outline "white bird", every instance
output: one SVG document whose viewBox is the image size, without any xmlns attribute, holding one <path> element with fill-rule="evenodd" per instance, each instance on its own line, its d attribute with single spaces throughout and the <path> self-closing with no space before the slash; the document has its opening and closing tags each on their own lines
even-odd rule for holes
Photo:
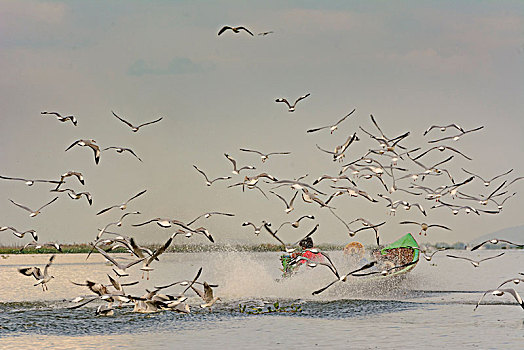
<svg viewBox="0 0 524 350">
<path fill-rule="evenodd" d="M 38 281 L 34 286 L 41 284 L 43 291 L 48 290 L 47 283 L 55 276 L 50 276 L 48 273 L 48 269 L 51 265 L 56 255 L 52 255 L 49 260 L 44 269 L 43 274 L 39 267 L 21 268 L 17 270 L 22 274 L 28 276 L 32 276 Z"/>
<path fill-rule="evenodd" d="M 138 256 L 140 258 L 144 261 L 143 265 L 141 268 L 142 272 L 143 270 L 142 278 L 144 278 L 144 272 L 148 271 L 147 272 L 147 280 L 149 280 L 149 272 L 153 270 L 149 265 L 161 254 L 165 252 L 171 244 L 173 238 L 171 236 L 166 242 L 166 243 L 154 251 L 154 252 L 150 257 L 146 258 L 144 256 L 141 249 L 134 249 L 139 247 L 135 246 L 137 245 L 133 246 L 133 250 Z M 135 240 L 131 240 L 132 243 Z"/>
<path fill-rule="evenodd" d="M 143 258 L 136 260 L 133 261 L 127 264 L 121 264 L 119 263 L 106 252 L 102 249 L 95 245 L 95 249 L 99 251 L 99 253 L 103 255 L 106 260 L 107 260 L 117 267 L 119 270 L 124 271 L 128 268 L 143 261 L 144 260 Z"/>
<path fill-rule="evenodd" d="M 442 152 L 447 149 L 459 154 L 465 158 L 469 160 L 473 160 L 472 159 L 454 148 L 447 146 L 435 146 L 420 154 L 414 158 L 412 159 L 416 160 L 422 157 L 431 151 L 436 149 Z"/>
<path fill-rule="evenodd" d="M 459 125 L 452 123 L 454 124 L 451 124 L 444 126 L 433 125 L 428 128 L 424 133 L 423 136 L 426 136 L 431 130 L 435 129 L 439 129 L 442 131 L 440 132 L 445 132 L 447 128 L 454 128 L 461 132 L 465 132 L 465 130 L 461 127 Z"/>
<path fill-rule="evenodd" d="M 254 232 L 257 237 L 260 233 L 263 226 L 266 225 L 266 221 L 263 220 L 261 223 L 261 225 L 257 227 L 256 225 L 250 222 L 244 222 L 243 221 L 242 226 L 251 226 L 253 227 L 255 231 Z M 271 226 L 271 223 L 267 223 L 268 226 Z"/>
<path fill-rule="evenodd" d="M 113 146 L 110 146 L 101 150 L 104 151 L 112 149 L 116 150 L 117 153 L 122 153 L 125 151 L 129 152 L 130 153 L 134 156 L 140 161 L 142 162 L 141 158 L 137 156 L 135 152 L 132 149 L 123 147 Z"/>
<path fill-rule="evenodd" d="M 335 147 L 334 151 L 329 151 L 322 148 L 317 144 L 316 147 L 320 150 L 326 153 L 332 154 L 333 156 L 333 161 L 342 161 L 344 157 L 344 154 L 347 149 L 354 141 L 358 141 L 360 140 L 355 132 L 354 134 L 349 136 L 347 140 L 341 145 Z"/>
<path fill-rule="evenodd" d="M 243 30 L 250 34 L 252 36 L 254 36 L 253 33 L 243 26 L 232 27 L 230 26 L 224 26 L 219 30 L 218 35 L 219 36 L 227 30 L 231 30 L 235 33 L 239 33 L 241 29 L 242 30 Z M 270 32 L 266 33 L 269 34 L 269 33 Z"/>
<path fill-rule="evenodd" d="M 135 199 L 145 193 L 148 190 L 143 190 L 126 201 L 120 204 L 114 205 L 101 210 L 95 215 L 100 215 L 114 208 L 118 208 L 122 210 L 124 210 L 127 208 L 127 204 L 132 200 Z"/>
<path fill-rule="evenodd" d="M 9 180 L 23 181 L 27 186 L 31 186 L 38 182 L 39 183 L 51 183 L 60 185 L 61 181 L 51 180 L 32 179 L 18 178 L 2 176 L 0 174 L 0 179 Z"/>
<path fill-rule="evenodd" d="M 445 248 L 440 248 L 431 253 L 432 254 L 427 255 L 425 251 L 422 251 L 423 255 L 423 256 L 427 262 L 432 261 L 433 256 L 437 253 L 441 251 L 447 250 L 451 248 L 448 247 L 443 247 Z"/>
<path fill-rule="evenodd" d="M 261 160 L 263 163 L 268 159 L 270 155 L 287 155 L 292 153 L 290 152 L 271 152 L 266 154 L 256 150 L 252 150 L 248 149 L 240 148 L 240 151 L 247 152 L 255 153 L 260 155 L 261 156 Z"/>
<path fill-rule="evenodd" d="M 235 214 L 229 213 L 218 212 L 214 211 L 215 212 L 207 212 L 203 214 L 200 215 L 188 223 L 187 222 L 187 226 L 189 226 L 195 222 L 199 219 L 203 217 L 207 219 L 208 218 L 214 215 L 218 215 L 227 216 L 232 217 L 230 216 L 235 216 Z"/>
<path fill-rule="evenodd" d="M 255 167 L 251 166 L 246 166 L 242 167 L 239 169 L 237 169 L 237 164 L 236 162 L 229 154 L 225 153 L 224 152 L 224 156 L 232 163 L 233 167 L 232 173 L 236 175 L 238 175 L 240 171 L 245 169 L 249 170 L 253 170 L 256 169 Z"/>
<path fill-rule="evenodd" d="M 54 189 L 50 191 L 53 192 L 67 192 L 68 196 L 72 199 L 77 200 L 81 199 L 82 196 L 85 196 L 86 200 L 88 201 L 89 205 L 92 205 L 92 197 L 90 193 L 88 192 L 76 192 L 72 189 L 68 188 L 64 189 Z"/>
<path fill-rule="evenodd" d="M 493 181 L 503 176 L 507 175 L 513 171 L 513 169 L 510 169 L 510 170 L 506 172 L 496 176 L 490 179 L 485 179 L 478 175 L 468 171 L 466 169 L 462 168 L 461 168 L 463 171 L 479 179 L 483 182 L 484 186 L 488 187 Z"/>
<path fill-rule="evenodd" d="M 134 127 L 134 125 L 115 114 L 116 113 L 112 111 L 112 114 L 118 119 L 127 125 L 131 128 L 133 132 L 138 132 L 141 127 L 155 123 L 156 123 L 162 120 L 164 118 L 162 117 L 161 117 L 153 121 L 147 122 Z"/>
<path fill-rule="evenodd" d="M 74 126 L 77 126 L 77 120 L 73 115 L 65 116 L 65 117 L 60 114 L 57 112 L 51 112 L 43 111 L 42 110 L 41 115 L 53 115 L 61 122 L 65 122 L 69 120 L 73 123 Z"/>
<path fill-rule="evenodd" d="M 492 239 L 486 240 L 478 244 L 472 248 L 471 247 L 471 251 L 477 250 L 485 244 L 488 243 L 492 244 L 505 243 L 512 245 L 518 248 L 524 248 L 524 244 L 521 244 L 513 243 L 507 240 L 501 239 L 497 239 L 496 238 Z"/>
<path fill-rule="evenodd" d="M 428 143 L 436 143 L 441 141 L 448 140 L 458 141 L 460 138 L 462 136 L 466 134 L 480 130 L 484 128 L 484 126 L 482 126 L 469 130 L 463 131 L 459 134 L 454 136 L 450 136 L 434 140 L 428 141 Z"/>
<path fill-rule="evenodd" d="M 307 130 L 307 133 L 310 133 L 315 132 L 320 130 L 329 128 L 330 130 L 330 134 L 331 134 L 338 129 L 339 124 L 341 123 L 351 115 L 355 112 L 356 109 L 353 109 L 352 111 L 337 122 L 335 124 L 322 127 L 315 128 Z"/>
<path fill-rule="evenodd" d="M 216 301 L 221 300 L 220 297 L 214 297 L 212 288 L 211 288 L 207 282 L 204 282 L 204 289 L 202 292 L 191 285 L 191 289 L 198 295 L 201 297 L 204 302 L 205 303 L 200 305 L 201 308 L 205 308 L 213 306 L 216 302 Z"/>
<path fill-rule="evenodd" d="M 524 303 L 521 297 L 520 296 L 514 289 L 510 288 L 511 289 L 503 289 L 489 290 L 484 293 L 474 309 L 475 310 L 476 310 L 487 293 L 492 293 L 492 295 L 497 296 L 502 296 L 506 293 L 507 293 L 511 294 L 522 308 L 524 309 Z"/>
<path fill-rule="evenodd" d="M 300 222 L 302 220 L 306 218 L 309 219 L 313 220 L 316 218 L 312 215 L 304 215 L 300 217 L 296 220 L 297 221 L 291 222 L 287 221 L 282 223 L 275 232 L 277 232 L 281 229 L 280 228 L 287 224 L 291 225 L 294 229 L 299 228 Z"/>
<path fill-rule="evenodd" d="M 376 264 L 376 260 L 366 264 L 359 268 L 355 270 L 351 271 L 345 275 L 342 276 L 330 283 L 326 286 L 320 289 L 313 292 L 312 291 L 312 295 L 316 295 L 321 293 L 330 287 L 337 282 L 346 282 L 348 277 L 352 275 L 353 274 L 372 267 Z"/>
<path fill-rule="evenodd" d="M 15 228 L 11 227 L 12 226 L 6 227 L 8 226 L 2 226 L 1 228 L 0 226 L 0 231 L 11 230 L 15 236 L 19 238 L 23 238 L 27 233 L 31 234 L 31 235 L 36 242 L 39 239 L 35 230 L 20 231 Z"/>
<path fill-rule="evenodd" d="M 500 253 L 500 254 L 482 259 L 477 261 L 478 260 L 473 260 L 469 258 L 465 257 L 463 257 L 447 254 L 446 256 L 450 257 L 451 258 L 462 259 L 468 261 L 475 267 L 479 267 L 479 266 L 481 262 L 499 257 L 505 254 L 504 252 Z"/>
<path fill-rule="evenodd" d="M 287 202 L 285 198 L 278 194 L 272 191 L 268 191 L 273 194 L 279 198 L 285 203 L 286 207 L 285 211 L 287 215 L 288 214 L 294 210 L 293 204 L 296 197 L 298 193 L 296 190 L 293 196 L 289 202 Z"/>
<path fill-rule="evenodd" d="M 134 211 L 136 212 L 128 212 L 123 214 L 118 221 L 109 223 L 101 230 L 99 232 L 95 240 L 99 240 L 103 233 L 111 226 L 115 226 L 120 227 L 124 218 L 129 215 L 133 215 L 142 214 L 138 211 Z"/>
<path fill-rule="evenodd" d="M 400 224 L 413 224 L 418 225 L 421 227 L 421 231 L 418 233 L 420 234 L 424 233 L 424 235 L 427 235 L 427 230 L 431 227 L 435 227 L 440 228 L 451 231 L 451 229 L 445 226 L 438 224 L 434 224 L 420 223 L 412 221 L 401 221 Z"/>
<path fill-rule="evenodd" d="M 288 112 L 294 112 L 295 110 L 296 104 L 300 101 L 310 96 L 310 93 L 307 93 L 307 94 L 296 99 L 293 105 L 290 104 L 287 99 L 283 98 L 279 98 L 274 101 L 277 102 L 281 102 L 285 103 L 288 107 Z"/>
<path fill-rule="evenodd" d="M 69 171 L 61 175 L 60 182 L 56 189 L 58 189 L 62 183 L 63 184 L 65 182 L 64 180 L 68 177 L 70 177 L 75 176 L 79 181 L 82 185 L 85 185 L 85 180 L 82 173 L 81 172 L 73 171 Z"/>
<path fill-rule="evenodd" d="M 232 178 L 230 176 L 224 177 L 219 177 L 212 180 L 210 180 L 204 172 L 195 165 L 192 166 L 197 170 L 197 171 L 203 175 L 206 181 L 206 185 L 209 186 L 211 186 L 215 181 L 220 180 L 227 180 Z"/>
<path fill-rule="evenodd" d="M 76 141 L 68 147 L 65 151 L 67 151 L 76 145 L 83 147 L 88 147 L 92 149 L 94 153 L 95 161 L 96 164 L 98 164 L 100 159 L 100 149 L 95 140 L 91 139 L 81 139 Z"/>
<path fill-rule="evenodd" d="M 43 208 L 49 205 L 58 199 L 58 197 L 55 197 L 54 199 L 47 203 L 42 206 L 36 210 L 33 211 L 33 210 L 29 208 L 19 204 L 10 199 L 9 200 L 15 205 L 30 212 L 30 217 L 34 217 L 38 215 Z"/>
</svg>

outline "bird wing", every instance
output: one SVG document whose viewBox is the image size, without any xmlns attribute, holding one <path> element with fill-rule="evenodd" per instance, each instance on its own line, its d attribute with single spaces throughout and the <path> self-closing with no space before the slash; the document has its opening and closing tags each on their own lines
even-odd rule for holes
<svg viewBox="0 0 524 350">
<path fill-rule="evenodd" d="M 494 256 L 489 257 L 479 260 L 479 262 L 492 259 L 499 257 L 505 254 L 505 252 L 503 252 Z"/>
<path fill-rule="evenodd" d="M 471 247 L 471 251 L 477 250 L 478 249 L 483 245 L 489 242 L 491 240 L 488 240 L 484 241 L 481 243 L 477 245 L 472 248 Z"/>
<path fill-rule="evenodd" d="M 466 260 L 472 262 L 474 262 L 474 260 L 470 259 L 471 258 L 457 256 L 448 254 L 445 255 L 448 257 L 453 258 Z"/>
<path fill-rule="evenodd" d="M 34 212 L 29 208 L 24 206 L 13 201 L 14 200 L 9 199 L 13 204 L 17 206 L 30 212 Z"/>
<path fill-rule="evenodd" d="M 429 227 L 427 228 L 432 227 L 438 227 L 444 229 L 452 231 L 451 230 L 451 229 L 445 226 L 437 224 L 431 224 L 427 226 Z"/>
<path fill-rule="evenodd" d="M 319 226 L 319 224 L 316 224 L 314 228 L 305 236 L 301 239 L 295 243 L 294 243 L 295 245 L 299 243 L 301 241 L 309 237 L 314 234 L 317 230 Z"/>
<path fill-rule="evenodd" d="M 242 26 L 238 27 L 237 26 L 237 30 L 244 30 L 252 36 L 253 36 L 253 33 L 246 28 Z"/>
<path fill-rule="evenodd" d="M 55 258 L 55 257 L 54 253 L 50 258 L 47 264 L 46 264 L 44 268 L 44 272 L 43 275 L 46 276 L 48 275 L 47 270 L 48 272 L 48 269 L 51 265 L 53 262 Z"/>
<path fill-rule="evenodd" d="M 129 122 L 123 119 L 117 115 L 116 114 L 113 110 L 112 113 L 115 117 L 129 126 L 129 127 L 134 128 L 134 126 Z"/>
<path fill-rule="evenodd" d="M 330 151 L 329 151 L 322 148 L 317 144 L 316 143 L 316 147 L 320 150 L 326 153 L 327 153 L 335 155 L 338 153 Z"/>
<path fill-rule="evenodd" d="M 80 142 L 82 140 L 78 140 L 76 141 L 68 147 L 67 147 L 65 151 L 67 151 Z"/>
<path fill-rule="evenodd" d="M 139 128 L 140 128 L 140 127 L 148 125 L 159 122 L 160 121 L 164 118 L 162 117 L 161 117 L 157 119 L 152 121 L 141 124 L 136 127 Z"/>
<path fill-rule="evenodd" d="M 194 168 L 205 177 L 206 181 L 210 182 L 209 181 L 209 180 L 206 174 L 200 169 L 195 165 L 193 165 Z"/>
<path fill-rule="evenodd" d="M 320 130 L 332 127 L 332 125 L 328 125 L 328 126 L 321 127 L 310 129 L 309 129 L 305 132 L 310 133 L 315 132 Z"/>
<path fill-rule="evenodd" d="M 233 28 L 229 26 L 225 26 L 219 30 L 218 35 L 219 36 L 225 31 L 229 29 L 231 29 Z"/>
<path fill-rule="evenodd" d="M 143 190 L 132 197 L 125 202 L 126 204 L 130 202 L 132 200 L 140 196 L 146 192 L 148 190 Z"/>
<path fill-rule="evenodd" d="M 142 226 L 148 224 L 152 222 L 158 221 L 161 219 L 159 218 L 154 218 L 156 219 L 152 219 L 142 223 L 136 224 L 131 225 L 135 227 Z"/>
<path fill-rule="evenodd" d="M 205 294 L 204 292 L 197 289 L 191 285 L 190 288 L 201 298 L 205 301 Z"/>
<path fill-rule="evenodd" d="M 224 153 L 224 155 L 233 165 L 234 169 L 236 169 L 237 164 L 235 160 L 228 155 L 229 154 Z"/>
<path fill-rule="evenodd" d="M 294 104 L 295 107 L 297 103 L 302 100 L 308 97 L 309 95 L 310 97 L 310 93 L 305 94 L 307 95 L 301 96 L 298 98 L 296 100 Z"/>
<path fill-rule="evenodd" d="M 289 108 L 291 108 L 292 107 L 288 101 L 286 100 L 288 99 L 283 98 L 279 98 L 274 101 L 276 102 L 281 102 L 285 103 L 288 107 Z"/>
<path fill-rule="evenodd" d="M 147 261 L 147 265 L 148 265 L 156 258 L 161 254 L 164 253 L 171 243 L 173 238 L 170 237 L 163 246 L 162 246 L 156 250 L 155 251 Z"/>
<path fill-rule="evenodd" d="M 130 244 L 135 255 L 139 258 L 145 258 L 142 251 L 138 245 L 136 243 L 133 237 L 131 237 L 130 242 Z"/>
<path fill-rule="evenodd" d="M 257 153 L 258 154 L 262 156 L 265 155 L 261 152 L 256 150 L 252 150 L 241 148 L 240 147 L 240 151 L 249 152 Z"/>
<path fill-rule="evenodd" d="M 113 208 L 117 208 L 120 206 L 118 205 L 115 205 L 108 207 L 104 209 L 103 209 L 96 214 L 96 215 L 100 215 L 108 211 Z"/>
<path fill-rule="evenodd" d="M 211 287 L 206 283 L 208 282 L 204 282 L 204 293 L 205 299 L 203 299 L 207 302 L 211 301 L 213 298 L 213 291 Z"/>
<path fill-rule="evenodd" d="M 420 225 L 420 223 L 412 221 L 402 221 L 398 224 L 413 224 Z"/>
<path fill-rule="evenodd" d="M 58 199 L 58 196 L 54 198 L 54 199 L 40 207 L 37 211 L 39 211 L 45 207 L 49 205 Z"/>
</svg>

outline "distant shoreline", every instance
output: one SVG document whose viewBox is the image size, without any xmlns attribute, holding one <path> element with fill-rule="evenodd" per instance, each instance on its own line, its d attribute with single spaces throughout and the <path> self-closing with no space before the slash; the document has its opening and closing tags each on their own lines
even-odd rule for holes
<svg viewBox="0 0 524 350">
<path fill-rule="evenodd" d="M 206 244 L 201 245 L 195 244 L 188 244 L 184 245 L 174 245 L 169 248 L 167 252 L 182 253 L 205 252 L 274 252 L 282 252 L 282 246 L 273 244 L 260 244 L 256 245 L 240 244 L 214 244 L 216 245 Z M 0 246 L 0 254 L 42 254 L 57 253 L 56 249 L 47 247 L 43 247 L 39 249 L 32 248 L 27 248 L 22 251 L 23 246 L 16 246 Z M 62 253 L 66 253 L 73 254 L 77 253 L 82 254 L 88 253 L 92 250 L 92 246 L 87 244 L 61 244 Z M 448 244 L 442 243 L 438 243 L 434 245 L 425 245 L 425 249 L 432 250 L 444 247 L 459 250 L 464 250 L 466 246 L 462 243 Z M 327 251 L 335 251 L 344 249 L 344 245 L 325 244 L 321 244 L 317 246 L 320 250 Z M 506 246 L 486 244 L 482 249 L 514 249 L 516 248 Z M 160 244 L 147 244 L 143 246 L 153 250 L 161 246 Z M 127 251 L 121 248 L 110 251 L 116 253 L 126 253 Z M 373 246 L 369 246 L 365 249 L 369 250 L 377 248 Z"/>
</svg>

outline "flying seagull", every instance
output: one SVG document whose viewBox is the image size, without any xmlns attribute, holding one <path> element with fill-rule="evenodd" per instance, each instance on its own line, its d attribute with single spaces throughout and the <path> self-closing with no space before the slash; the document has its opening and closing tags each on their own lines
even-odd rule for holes
<svg viewBox="0 0 524 350">
<path fill-rule="evenodd" d="M 310 96 L 310 93 L 307 94 L 303 96 L 301 96 L 295 101 L 293 105 L 292 105 L 284 98 L 279 98 L 274 101 L 277 102 L 281 102 L 285 103 L 288 107 L 288 112 L 294 112 L 295 110 L 296 104 L 300 101 Z"/>
<path fill-rule="evenodd" d="M 141 158 L 137 156 L 135 152 L 132 149 L 123 147 L 111 146 L 112 147 L 108 147 L 101 150 L 104 151 L 112 149 L 116 150 L 117 153 L 122 153 L 125 151 L 129 152 L 130 153 L 134 156 L 140 161 L 142 162 Z"/>
<path fill-rule="evenodd" d="M 245 169 L 248 170 L 255 170 L 256 168 L 252 166 L 244 166 L 239 169 L 237 169 L 237 165 L 236 160 L 232 158 L 229 154 L 225 153 L 224 152 L 224 156 L 232 163 L 233 167 L 232 173 L 236 175 L 238 175 L 240 171 Z"/>
<path fill-rule="evenodd" d="M 115 114 L 116 113 L 112 111 L 112 114 L 118 119 L 129 126 L 132 130 L 134 132 L 138 132 L 141 127 L 155 123 L 156 123 L 162 120 L 164 118 L 162 117 L 161 117 L 153 121 L 147 122 L 134 127 L 134 125 Z"/>
<path fill-rule="evenodd" d="M 351 115 L 355 112 L 356 109 L 353 109 L 352 111 L 337 122 L 335 124 L 322 127 L 315 128 L 307 130 L 307 133 L 311 133 L 325 129 L 329 128 L 331 134 L 338 129 L 339 124 L 341 123 Z"/>
<path fill-rule="evenodd" d="M 148 190 L 143 190 L 129 199 L 123 203 L 111 206 L 101 210 L 95 215 L 100 215 L 108 211 L 113 208 L 121 208 L 119 209 L 124 210 L 127 208 L 127 204 L 132 200 L 140 196 L 146 192 Z"/>
<path fill-rule="evenodd" d="M 479 301 L 475 307 L 474 310 L 476 310 L 487 293 L 492 293 L 492 295 L 497 296 L 501 296 L 507 293 L 511 294 L 522 308 L 524 309 L 524 303 L 521 297 L 520 296 L 514 289 L 510 288 L 511 289 L 505 289 L 489 290 L 484 293 Z"/>
<path fill-rule="evenodd" d="M 477 261 L 466 257 L 462 257 L 448 254 L 446 256 L 450 257 L 451 258 L 462 259 L 471 262 L 474 267 L 479 267 L 480 263 L 483 261 L 493 259 L 501 256 L 505 254 L 504 252 L 500 253 L 500 254 L 482 259 Z"/>
<path fill-rule="evenodd" d="M 418 233 L 421 234 L 424 232 L 424 235 L 427 235 L 427 230 L 431 227 L 436 227 L 451 231 L 451 229 L 445 226 L 437 224 L 417 223 L 419 222 L 409 221 L 401 221 L 400 224 L 413 224 L 418 225 L 421 227 L 421 231 Z"/>
<path fill-rule="evenodd" d="M 219 36 L 227 30 L 231 30 L 235 33 L 239 33 L 241 29 L 242 30 L 243 30 L 250 34 L 252 37 L 253 35 L 253 33 L 243 26 L 233 27 L 229 26 L 225 26 L 219 30 L 218 35 Z"/>
<path fill-rule="evenodd" d="M 192 166 L 199 172 L 199 173 L 203 175 L 206 181 L 206 185 L 209 186 L 211 186 L 215 181 L 220 180 L 227 180 L 232 178 L 230 176 L 224 177 L 219 177 L 212 180 L 210 180 L 204 172 L 195 165 Z"/>
<path fill-rule="evenodd" d="M 27 186 L 31 186 L 38 182 L 39 183 L 51 183 L 60 185 L 61 181 L 50 180 L 30 179 L 19 178 L 2 176 L 0 174 L 0 179 L 9 180 L 24 181 Z"/>
<path fill-rule="evenodd" d="M 65 116 L 65 117 L 60 114 L 57 112 L 52 112 L 42 111 L 41 114 L 44 115 L 55 115 L 58 121 L 59 120 L 61 122 L 65 122 L 69 120 L 73 123 L 74 126 L 77 126 L 77 120 L 73 115 Z"/>
<path fill-rule="evenodd" d="M 54 199 L 47 203 L 42 206 L 36 210 L 33 211 L 33 210 L 29 208 L 19 204 L 10 199 L 9 200 L 15 205 L 30 212 L 30 217 L 34 217 L 39 214 L 41 210 L 45 207 L 49 205 L 58 199 L 58 197 L 55 197 Z"/>
<path fill-rule="evenodd" d="M 83 147 L 88 146 L 86 147 L 90 147 L 93 150 L 95 159 L 95 163 L 97 164 L 99 163 L 100 155 L 100 149 L 95 140 L 91 139 L 81 139 L 76 141 L 68 147 L 65 151 L 67 151 L 76 145 Z"/>
<path fill-rule="evenodd" d="M 261 157 L 262 162 L 265 162 L 271 154 L 272 155 L 287 155 L 291 153 L 292 152 L 273 152 L 265 154 L 259 151 L 241 148 L 240 151 L 246 152 L 250 152 L 259 154 Z"/>
<path fill-rule="evenodd" d="M 479 249 L 482 246 L 487 243 L 493 244 L 497 244 L 501 242 L 506 243 L 510 245 L 516 246 L 518 248 L 524 248 L 524 244 L 519 244 L 513 243 L 507 240 L 502 239 L 498 239 L 494 238 L 496 239 L 490 239 L 483 242 L 473 247 L 471 250 L 472 251 Z"/>
</svg>

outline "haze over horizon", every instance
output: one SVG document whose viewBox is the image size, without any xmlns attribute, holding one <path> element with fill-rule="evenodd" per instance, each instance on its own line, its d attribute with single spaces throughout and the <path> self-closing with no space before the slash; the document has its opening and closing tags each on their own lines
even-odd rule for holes
<svg viewBox="0 0 524 350">
<path fill-rule="evenodd" d="M 119 231 L 144 242 L 164 241 L 175 229 L 165 230 L 153 224 L 136 229 L 129 225 L 157 217 L 178 219 L 186 222 L 207 211 L 235 212 L 235 218 L 215 217 L 202 221 L 218 242 L 276 243 L 265 231 L 257 236 L 241 222 L 268 220 L 275 224 L 313 213 L 321 227 L 314 237 L 318 243 L 342 243 L 351 241 L 343 225 L 327 211 L 297 199 L 293 213 L 286 215 L 278 198 L 226 186 L 263 170 L 281 179 L 292 179 L 309 172 L 308 183 L 324 174 L 336 175 L 342 165 L 361 155 L 374 144 L 358 127 L 374 131 L 369 115 L 373 114 L 385 134 L 391 137 L 412 131 L 404 145 L 410 149 L 428 140 L 455 134 L 436 130 L 426 137 L 421 136 L 429 125 L 456 123 L 469 130 L 484 125 L 484 129 L 450 144 L 474 159 L 470 162 L 457 155 L 447 168 L 459 182 L 469 177 L 460 167 L 489 178 L 514 168 L 508 179 L 523 176 L 524 124 L 524 3 L 517 1 L 480 2 L 474 1 L 371 2 L 301 1 L 251 3 L 159 0 L 145 3 L 137 1 L 0 1 L 0 55 L 2 110 L 0 133 L 0 176 L 57 180 L 64 171 L 75 170 L 84 173 L 86 186 L 68 178 L 66 186 L 93 194 L 93 205 L 58 194 L 60 199 L 34 218 L 10 203 L 8 198 L 35 209 L 55 197 L 46 183 L 28 187 L 21 182 L 0 180 L 0 226 L 12 226 L 23 230 L 36 229 L 42 241 L 91 242 L 99 229 L 121 217 L 120 209 L 96 217 L 98 210 L 122 202 L 144 189 L 148 192 L 129 205 L 129 211 L 139 210 L 143 215 L 126 219 Z M 524 224 L 521 212 L 523 180 L 508 189 L 516 194 L 498 215 L 452 214 L 446 209 L 427 210 L 435 203 L 417 198 L 429 213 L 425 218 L 413 208 L 390 217 L 383 201 L 374 205 L 361 198 L 338 198 L 334 205 L 347 221 L 363 216 L 373 222 L 388 221 L 380 231 L 382 242 L 391 242 L 410 231 L 420 243 L 470 241 L 491 232 Z M 80 139 L 95 139 L 101 147 L 118 146 L 131 147 L 144 163 L 125 153 L 103 152 L 98 166 L 94 163 L 92 150 L 76 147 L 64 152 L 69 145 Z M 192 168 L 195 164 L 211 177 L 233 176 L 226 152 L 241 164 L 257 166 L 257 171 L 206 187 L 203 177 Z M 356 131 L 362 140 L 349 148 L 343 163 L 334 163 L 330 156 L 317 150 L 315 144 L 330 150 Z M 452 231 L 435 230 L 419 237 L 417 228 L 397 224 L 404 219 L 447 225 Z M 355 108 L 356 112 L 334 132 L 305 133 L 307 129 L 332 124 Z M 112 115 L 112 111 L 137 125 L 163 116 L 163 120 L 135 133 Z M 257 155 L 238 151 L 242 147 L 266 152 L 289 151 L 289 156 L 273 156 L 264 164 Z M 55 111 L 78 118 L 78 127 L 41 115 L 41 111 Z M 315 225 L 303 222 L 300 231 L 283 231 L 284 240 L 293 243 Z M 224 25 L 244 25 L 256 35 L 216 33 Z M 276 98 L 285 97 L 291 100 L 310 92 L 291 114 Z M 470 194 L 490 193 L 500 182 L 487 189 L 477 180 L 466 188 Z M 0 231 L 0 244 L 22 243 L 10 233 Z M 431 165 L 449 156 L 436 151 L 425 162 Z M 372 244 L 374 235 L 364 232 L 353 239 Z M 191 241 L 177 237 L 175 243 L 204 243 L 206 237 L 193 237 Z M 374 195 L 382 190 L 378 182 L 364 185 Z M 274 31 L 265 37 L 256 33 Z M 292 192 L 282 189 L 287 199 Z"/>
</svg>

